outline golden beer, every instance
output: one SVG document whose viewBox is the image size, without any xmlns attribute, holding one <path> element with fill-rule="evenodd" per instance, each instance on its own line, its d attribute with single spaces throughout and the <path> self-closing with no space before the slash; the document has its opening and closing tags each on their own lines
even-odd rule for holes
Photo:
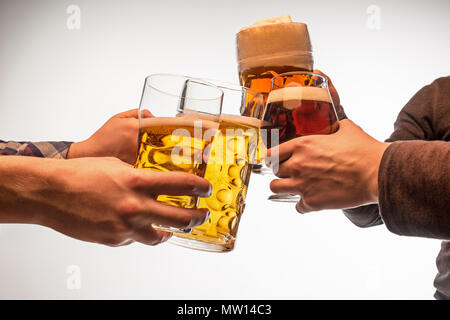
<svg viewBox="0 0 450 320">
<path fill-rule="evenodd" d="M 202 245 L 198 248 L 205 248 L 205 243 L 209 244 L 209 251 L 228 251 L 233 249 L 240 218 L 244 209 L 247 190 L 251 172 L 250 161 L 254 156 L 259 140 L 259 130 L 262 126 L 262 121 L 254 118 L 229 115 L 222 115 L 220 118 L 219 129 L 212 143 L 210 157 L 206 167 L 205 178 L 213 185 L 213 194 L 207 198 L 200 198 L 198 207 L 210 209 L 210 219 L 203 224 L 193 229 L 191 234 L 176 233 L 176 237 L 201 241 Z"/>
<path fill-rule="evenodd" d="M 159 117 L 157 118 L 147 118 L 141 120 L 139 139 L 139 148 L 138 155 L 135 167 L 164 172 L 173 171 L 180 171 L 194 174 L 198 176 L 203 177 L 205 173 L 207 159 L 209 155 L 209 150 L 208 146 L 212 143 L 213 138 L 217 131 L 218 123 L 206 120 L 198 120 L 192 117 Z M 186 208 L 195 208 L 198 201 L 198 197 L 190 196 L 179 196 L 159 195 L 157 200 L 171 205 Z"/>
</svg>

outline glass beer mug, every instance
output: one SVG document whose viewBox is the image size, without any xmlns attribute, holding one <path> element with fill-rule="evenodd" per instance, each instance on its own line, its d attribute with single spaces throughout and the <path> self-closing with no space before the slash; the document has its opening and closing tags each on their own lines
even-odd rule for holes
<svg viewBox="0 0 450 320">
<path fill-rule="evenodd" d="M 224 91 L 224 97 L 221 114 L 219 118 L 219 127 L 216 135 L 211 145 L 210 157 L 206 167 L 205 178 L 213 185 L 213 191 L 211 196 L 207 198 L 200 198 L 198 208 L 207 208 L 210 212 L 210 218 L 203 224 L 192 229 L 191 234 L 177 233 L 168 241 L 187 247 L 206 251 L 219 252 L 231 251 L 234 247 L 238 228 L 245 206 L 245 200 L 251 172 L 250 163 L 255 161 L 260 143 L 260 131 L 264 123 L 261 119 L 264 105 L 264 97 L 259 93 L 247 88 L 214 80 L 205 79 Z M 241 113 L 248 107 L 261 112 L 255 112 L 260 118 L 241 116 Z"/>
<path fill-rule="evenodd" d="M 211 144 L 218 129 L 218 120 L 221 110 L 223 91 L 214 85 L 201 80 L 179 75 L 165 74 L 153 74 L 146 78 L 139 108 L 139 142 L 137 159 L 135 164 L 135 168 L 166 172 L 173 171 L 181 171 L 204 177 Z M 159 195 L 156 200 L 166 204 L 186 208 L 195 208 L 198 204 L 198 197 L 190 196 L 179 196 Z M 173 232 L 190 232 L 192 229 L 179 229 L 168 226 L 153 225 L 153 227 Z M 143 110 L 149 110 L 153 117 L 143 117 Z M 195 115 L 202 114 L 201 118 Z"/>
</svg>

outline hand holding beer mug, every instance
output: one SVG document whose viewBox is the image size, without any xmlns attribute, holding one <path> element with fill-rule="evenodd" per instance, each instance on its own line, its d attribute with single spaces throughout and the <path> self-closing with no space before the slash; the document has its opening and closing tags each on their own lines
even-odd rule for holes
<svg viewBox="0 0 450 320">
<path fill-rule="evenodd" d="M 241 116 L 242 111 L 251 106 L 262 118 L 262 112 L 264 105 L 264 98 L 260 93 L 243 87 L 214 80 L 205 79 L 211 82 L 224 91 L 224 97 L 222 111 L 219 121 L 219 129 L 212 143 L 210 157 L 206 167 L 205 178 L 213 185 L 213 194 L 207 198 L 200 198 L 198 207 L 210 210 L 210 218 L 203 224 L 192 229 L 191 234 L 175 233 L 169 242 L 178 244 L 185 247 L 214 252 L 222 252 L 231 251 L 234 247 L 236 237 L 240 219 L 244 211 L 246 195 L 251 172 L 250 165 L 257 154 L 260 140 L 260 129 L 264 122 L 257 118 Z"/>
<path fill-rule="evenodd" d="M 154 74 L 146 78 L 139 109 L 139 148 L 135 167 L 145 169 L 165 172 L 172 171 L 181 171 L 204 177 L 211 144 L 218 128 L 218 117 L 221 112 L 221 106 L 223 95 L 223 91 L 211 84 L 200 80 L 177 75 L 163 74 Z M 157 201 L 174 206 L 186 208 L 196 208 L 198 203 L 198 197 L 177 195 L 158 195 Z M 169 231 L 190 232 L 191 229 L 180 229 L 164 226 L 154 226 L 155 228 Z M 149 110 L 154 117 L 141 117 L 143 110 Z M 195 115 L 202 114 L 201 118 Z"/>
<path fill-rule="evenodd" d="M 272 78 L 272 87 L 268 97 L 268 101 L 264 113 L 263 119 L 272 124 L 272 129 L 277 129 L 279 136 L 279 144 L 297 137 L 316 134 L 330 134 L 335 132 L 339 129 L 339 124 L 333 102 L 329 92 L 327 79 L 323 76 L 319 74 L 307 72 L 288 72 Z M 299 196 L 284 194 L 276 194 L 269 197 L 270 200 L 288 202 L 298 202 Z M 276 147 L 273 143 L 274 139 L 270 139 L 272 143 L 271 148 Z"/>
</svg>

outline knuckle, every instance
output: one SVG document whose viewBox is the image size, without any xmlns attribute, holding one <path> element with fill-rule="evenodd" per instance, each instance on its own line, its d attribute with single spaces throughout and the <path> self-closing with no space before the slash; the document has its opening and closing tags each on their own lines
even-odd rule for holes
<svg viewBox="0 0 450 320">
<path fill-rule="evenodd" d="M 161 237 L 156 237 L 158 238 L 154 238 L 148 241 L 147 244 L 151 246 L 155 246 L 161 243 L 162 241 L 163 243 L 163 238 Z"/>
<path fill-rule="evenodd" d="M 131 196 L 127 196 L 120 200 L 117 206 L 117 210 L 120 215 L 121 216 L 125 218 L 129 217 L 133 217 L 137 215 L 141 210 L 141 204 L 139 200 L 137 197 Z"/>
<path fill-rule="evenodd" d="M 304 137 L 300 138 L 296 138 L 294 141 L 294 145 L 295 149 L 300 149 L 304 147 L 306 138 Z"/>
<path fill-rule="evenodd" d="M 143 178 L 140 170 L 131 170 L 131 172 L 130 173 L 126 175 L 126 184 L 133 189 L 137 188 L 141 186 L 142 186 Z"/>
<path fill-rule="evenodd" d="M 107 238 L 105 238 L 102 242 L 103 244 L 112 247 L 116 247 L 121 246 L 127 243 L 127 238 L 119 236 L 111 236 Z"/>
<path fill-rule="evenodd" d="M 174 227 L 186 227 L 190 226 L 192 219 L 192 215 L 190 214 L 183 214 L 178 217 L 176 222 L 178 225 Z"/>
<path fill-rule="evenodd" d="M 301 172 L 304 167 L 304 162 L 300 157 L 296 156 L 292 159 L 291 168 L 293 172 L 297 173 Z"/>
<path fill-rule="evenodd" d="M 166 236 L 158 234 L 153 234 L 151 235 L 146 237 L 144 243 L 147 245 L 151 246 L 155 246 L 165 241 L 167 238 Z"/>
<path fill-rule="evenodd" d="M 314 211 L 321 210 L 322 208 L 322 202 L 319 197 L 313 196 L 304 196 L 303 199 L 304 204 L 309 208 Z"/>
</svg>

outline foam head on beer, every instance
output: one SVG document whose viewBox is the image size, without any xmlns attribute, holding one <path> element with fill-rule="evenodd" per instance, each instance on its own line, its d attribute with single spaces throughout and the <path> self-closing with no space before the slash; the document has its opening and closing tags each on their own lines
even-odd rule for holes
<svg viewBox="0 0 450 320">
<path fill-rule="evenodd" d="M 242 28 L 237 35 L 237 52 L 239 68 L 240 72 L 251 68 L 267 66 L 292 66 L 304 70 L 312 71 L 313 65 L 312 48 L 308 30 L 306 24 L 298 22 L 293 22 L 289 15 L 281 15 L 283 16 L 264 19 L 258 21 L 251 26 Z"/>
<path fill-rule="evenodd" d="M 312 48 L 308 29 L 306 24 L 298 22 L 293 22 L 289 15 L 281 15 L 283 16 L 273 18 L 263 19 L 248 27 L 243 28 L 236 34 L 237 53 L 239 80 L 241 85 L 252 89 L 263 94 L 265 102 L 267 102 L 267 97 L 271 87 L 271 79 L 279 74 L 294 71 L 313 71 L 313 61 Z M 250 110 L 246 112 L 250 115 Z"/>
</svg>

